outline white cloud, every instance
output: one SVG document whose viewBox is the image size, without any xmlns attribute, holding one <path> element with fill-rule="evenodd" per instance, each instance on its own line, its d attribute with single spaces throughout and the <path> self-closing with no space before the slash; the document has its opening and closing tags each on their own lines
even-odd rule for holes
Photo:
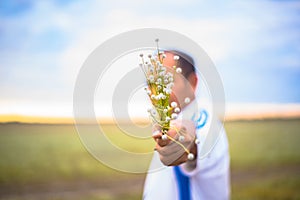
<svg viewBox="0 0 300 200">
<path fill-rule="evenodd" d="M 20 77 L 26 80 L 32 79 L 32 83 L 41 84 L 40 78 L 35 78 L 36 73 L 30 65 L 37 65 L 41 63 L 51 64 L 56 63 L 58 67 L 52 70 L 51 81 L 61 84 L 64 91 L 50 90 L 49 96 L 64 96 L 66 102 L 71 103 L 74 83 L 80 67 L 91 52 L 99 45 L 106 40 L 117 34 L 134 29 L 150 27 L 170 29 L 186 35 L 195 41 L 206 50 L 208 54 L 217 65 L 222 65 L 225 61 L 229 64 L 241 56 L 248 57 L 248 60 L 254 59 L 257 52 L 263 50 L 269 51 L 282 48 L 283 45 L 299 40 L 299 30 L 292 27 L 286 30 L 282 29 L 287 23 L 296 24 L 300 21 L 295 19 L 292 11 L 300 4 L 296 3 L 279 4 L 272 2 L 248 1 L 229 3 L 229 6 L 213 6 L 213 11 L 205 8 L 206 4 L 199 3 L 195 0 L 183 1 L 161 1 L 155 0 L 151 2 L 152 7 L 148 7 L 145 1 L 131 0 L 116 7 L 114 1 L 103 2 L 99 1 L 78 1 L 63 8 L 47 1 L 37 1 L 32 11 L 21 18 L 0 19 L 2 24 L 18 37 L 22 38 L 18 47 L 17 51 L 4 52 L 8 57 L 5 62 L 0 63 L 0 66 L 10 67 L 9 72 L 13 74 L 12 78 Z M 52 54 L 46 52 L 47 48 L 39 50 L 43 56 L 38 56 L 29 51 L 38 34 L 54 28 L 59 29 L 63 33 L 67 35 L 68 45 Z M 192 6 L 195 4 L 199 5 L 199 14 L 195 12 L 193 16 L 184 16 L 185 13 L 171 13 L 165 14 L 162 9 L 151 14 L 147 9 L 155 9 L 155 5 L 170 6 L 170 9 L 178 9 L 188 5 Z M 270 65 L 282 62 L 283 67 L 290 66 L 299 67 L 299 58 L 293 55 L 283 55 L 279 57 L 266 58 L 266 60 L 274 59 Z M 50 69 L 48 65 L 46 69 L 38 72 L 38 77 L 47 77 Z M 15 93 L 24 88 L 15 84 L 13 80 L 6 82 L 16 89 Z M 22 57 L 33 61 L 25 64 L 20 61 Z M 43 96 L 44 93 L 33 89 L 36 96 Z M 252 63 L 245 63 L 250 67 Z M 11 99 L 8 92 L 7 99 Z M 235 66 L 227 70 L 233 70 Z M 22 34 L 25 29 L 26 34 Z"/>
<path fill-rule="evenodd" d="M 236 36 L 232 32 L 233 29 L 239 21 L 231 19 L 229 20 L 210 20 L 200 19 L 190 20 L 174 17 L 170 17 L 154 16 L 156 17 L 140 16 L 132 11 L 122 10 L 113 10 L 104 15 L 104 22 L 105 26 L 97 27 L 82 27 L 83 31 L 79 32 L 76 37 L 77 38 L 72 45 L 63 52 L 62 53 L 62 64 L 64 68 L 64 72 L 63 77 L 69 77 L 71 82 L 74 83 L 75 77 L 82 64 L 92 50 L 107 39 L 117 34 L 134 29 L 148 27 L 163 28 L 173 30 L 186 35 L 201 45 L 216 62 L 231 57 L 236 50 L 235 42 L 234 44 L 232 39 Z"/>
</svg>

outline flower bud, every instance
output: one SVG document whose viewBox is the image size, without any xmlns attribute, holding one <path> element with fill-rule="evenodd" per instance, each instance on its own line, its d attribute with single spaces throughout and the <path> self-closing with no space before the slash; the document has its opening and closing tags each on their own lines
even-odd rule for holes
<svg viewBox="0 0 300 200">
<path fill-rule="evenodd" d="M 181 68 L 177 68 L 176 71 L 178 73 L 182 73 L 182 69 Z"/>
<path fill-rule="evenodd" d="M 172 58 L 175 60 L 179 60 L 180 57 L 177 55 L 176 55 Z"/>
<path fill-rule="evenodd" d="M 184 101 L 186 104 L 190 103 L 190 98 L 188 97 L 187 96 L 184 100 Z"/>
<path fill-rule="evenodd" d="M 171 107 L 175 108 L 176 106 L 177 108 L 177 103 L 175 102 L 171 102 Z"/>
<path fill-rule="evenodd" d="M 172 119 L 176 119 L 178 115 L 176 113 L 172 113 L 171 117 Z"/>
</svg>

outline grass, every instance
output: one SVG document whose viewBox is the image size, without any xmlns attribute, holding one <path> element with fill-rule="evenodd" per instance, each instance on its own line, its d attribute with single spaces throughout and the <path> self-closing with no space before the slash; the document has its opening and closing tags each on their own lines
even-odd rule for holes
<svg viewBox="0 0 300 200">
<path fill-rule="evenodd" d="M 279 165 L 300 164 L 299 141 L 300 143 L 300 120 L 268 120 L 264 121 L 254 121 L 234 122 L 226 123 L 225 127 L 227 131 L 229 139 L 231 150 L 232 163 L 234 167 L 247 167 L 256 166 L 265 167 Z"/>
<path fill-rule="evenodd" d="M 227 123 L 225 127 L 227 130 L 230 146 L 232 181 L 232 199 L 254 200 L 257 199 L 300 199 L 300 195 L 298 189 L 300 186 L 300 153 L 299 149 L 300 135 L 300 120 L 267 120 L 265 121 L 251 121 L 233 122 Z"/>
<path fill-rule="evenodd" d="M 80 141 L 73 125 L 40 125 L 18 124 L 1 124 L 0 129 L 0 199 L 121 199 L 141 199 L 142 190 L 145 174 L 130 174 L 117 171 L 102 164 L 90 155 Z M 232 199 L 300 199 L 298 188 L 300 188 L 300 153 L 299 149 L 300 133 L 300 120 L 268 120 L 266 121 L 239 121 L 226 123 L 225 127 L 229 138 L 231 159 L 232 189 Z M 152 152 L 154 143 L 151 139 L 136 140 L 135 137 L 123 135 L 115 127 L 108 125 L 104 127 L 107 138 L 126 151 L 143 153 Z M 127 158 L 122 156 L 111 153 L 111 149 L 104 144 L 100 147 L 106 150 L 107 155 L 116 163 L 124 163 L 129 167 L 139 168 L 150 164 L 144 161 L 126 162 Z M 123 127 L 130 132 L 136 132 L 140 135 L 148 136 L 149 130 L 137 131 L 131 127 L 125 126 Z M 93 135 L 92 141 L 96 141 L 97 136 Z"/>
</svg>

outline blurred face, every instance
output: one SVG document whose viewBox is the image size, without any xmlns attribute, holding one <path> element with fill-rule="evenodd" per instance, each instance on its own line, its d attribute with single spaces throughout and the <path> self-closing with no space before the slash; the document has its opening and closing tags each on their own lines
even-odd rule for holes
<svg viewBox="0 0 300 200">
<path fill-rule="evenodd" d="M 163 63 L 165 67 L 166 66 L 168 71 L 171 71 L 174 75 L 174 86 L 172 87 L 172 91 L 170 99 L 171 102 L 176 101 L 181 108 L 183 108 L 187 105 L 184 101 L 186 97 L 190 97 L 191 102 L 195 97 L 194 93 L 197 85 L 197 76 L 193 73 L 187 78 L 186 78 L 181 74 L 175 72 L 173 68 L 174 64 L 176 67 L 176 61 L 174 61 L 173 56 L 174 58 L 174 54 L 168 53 L 166 53 L 167 58 L 166 56 Z M 181 67 L 184 68 L 184 66 Z"/>
</svg>

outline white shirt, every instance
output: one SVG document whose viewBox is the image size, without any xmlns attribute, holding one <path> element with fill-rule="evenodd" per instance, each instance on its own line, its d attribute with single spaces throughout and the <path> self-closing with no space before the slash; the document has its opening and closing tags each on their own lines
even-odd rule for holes
<svg viewBox="0 0 300 200">
<path fill-rule="evenodd" d="M 226 200 L 230 198 L 229 154 L 228 151 L 228 143 L 226 134 L 224 128 L 222 127 L 219 139 L 213 149 L 209 154 L 209 155 L 202 159 L 197 159 L 197 166 L 191 171 L 187 170 L 186 163 L 180 165 L 180 168 L 183 173 L 189 177 L 190 183 L 190 189 L 191 199 L 196 200 Z M 173 167 L 168 167 L 163 165 L 160 160 L 157 152 L 154 152 L 153 158 L 149 168 L 144 187 L 143 199 L 148 200 L 157 200 L 161 199 L 166 200 L 179 200 L 178 193 L 177 182 Z M 198 138 L 203 141 L 207 135 L 211 120 L 206 120 L 206 124 L 202 127 L 196 130 L 197 139 Z M 190 112 L 191 113 L 196 113 L 193 109 L 193 102 L 182 111 L 184 113 Z M 198 156 L 201 152 L 201 145 L 198 145 Z M 190 118 L 191 114 L 184 114 Z"/>
</svg>

